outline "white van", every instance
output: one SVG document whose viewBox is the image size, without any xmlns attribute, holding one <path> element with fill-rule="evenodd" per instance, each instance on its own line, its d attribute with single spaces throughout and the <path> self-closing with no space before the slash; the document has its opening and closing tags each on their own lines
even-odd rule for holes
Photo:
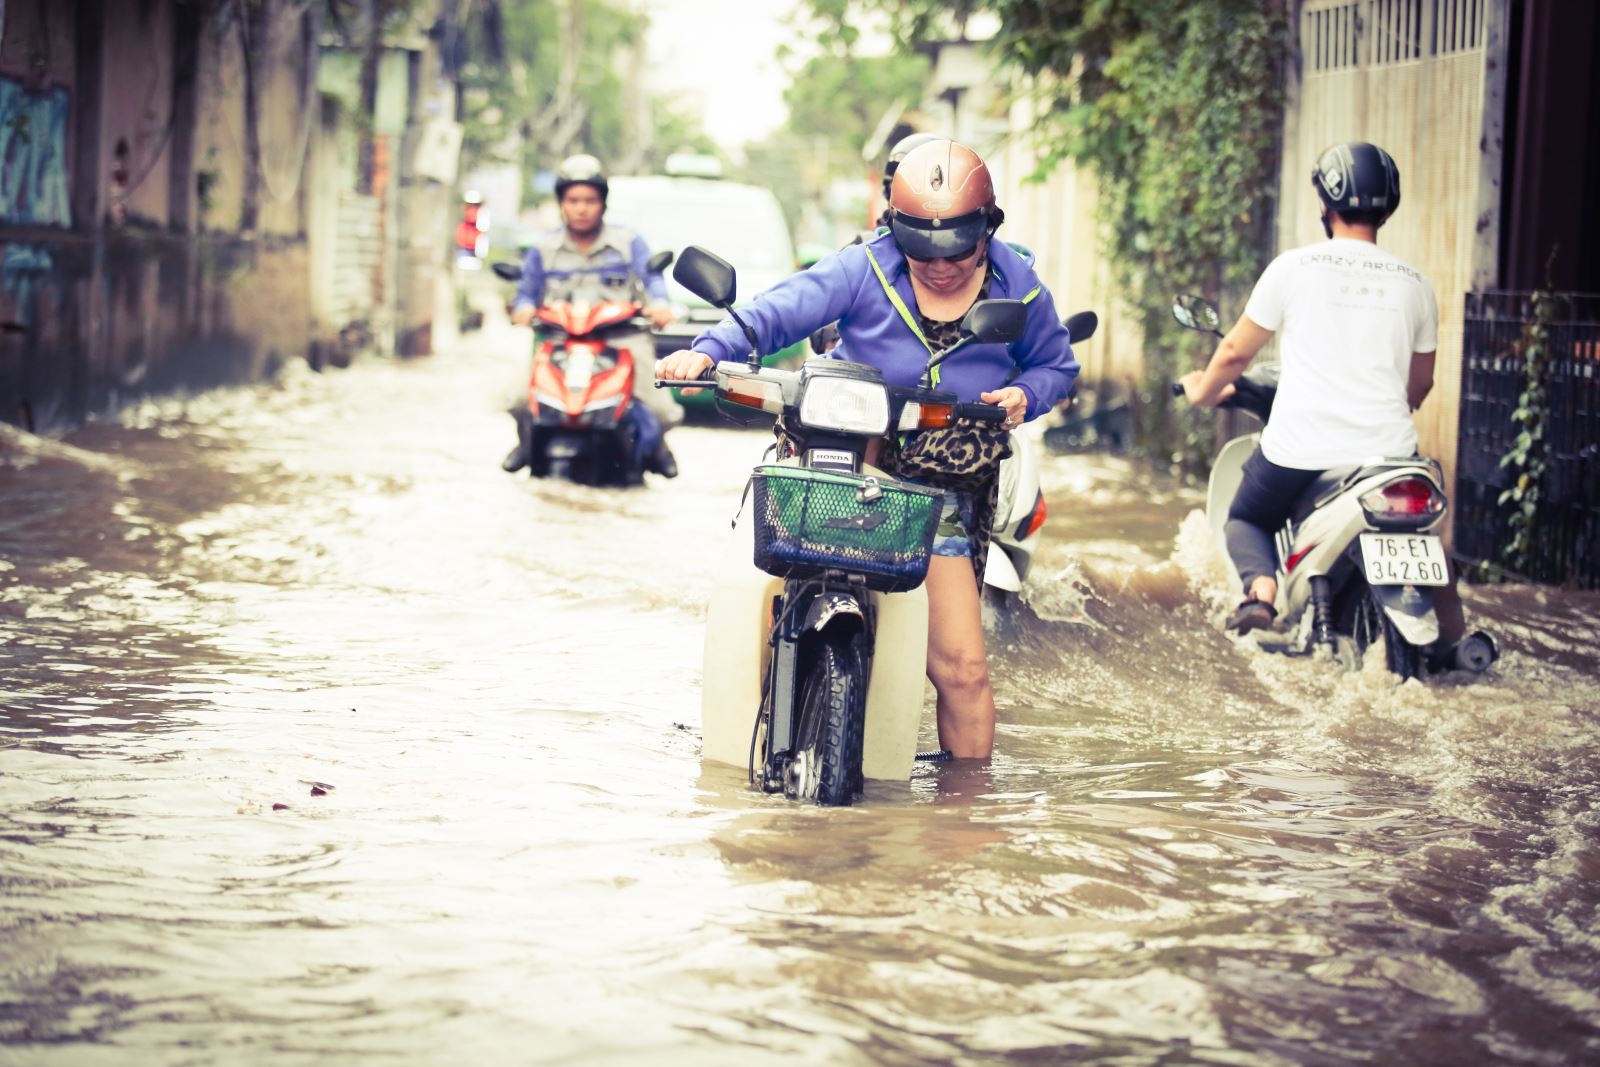
<svg viewBox="0 0 1600 1067">
<path fill-rule="evenodd" d="M 642 235 L 652 253 L 667 249 L 677 253 L 690 244 L 698 245 L 729 261 L 736 270 L 740 305 L 799 269 L 789 229 L 777 197 L 766 188 L 709 177 L 668 174 L 610 177 L 606 216 Z M 672 281 L 670 267 L 667 273 L 669 296 L 679 313 L 679 321 L 656 333 L 657 358 L 688 348 L 694 337 L 721 319 L 723 315 Z M 797 362 L 805 346 L 804 342 L 768 357 L 767 364 Z M 687 407 L 709 406 L 710 392 L 680 398 Z"/>
</svg>

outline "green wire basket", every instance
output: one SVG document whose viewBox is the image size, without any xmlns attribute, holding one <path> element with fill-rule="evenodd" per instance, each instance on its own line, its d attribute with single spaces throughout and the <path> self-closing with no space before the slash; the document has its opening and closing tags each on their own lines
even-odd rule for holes
<svg viewBox="0 0 1600 1067">
<path fill-rule="evenodd" d="M 833 569 L 862 577 L 870 589 L 891 593 L 914 588 L 925 580 L 943 497 L 942 492 L 900 482 L 793 466 L 767 465 L 757 467 L 751 477 L 755 522 L 755 566 L 779 577 L 805 577 Z"/>
</svg>

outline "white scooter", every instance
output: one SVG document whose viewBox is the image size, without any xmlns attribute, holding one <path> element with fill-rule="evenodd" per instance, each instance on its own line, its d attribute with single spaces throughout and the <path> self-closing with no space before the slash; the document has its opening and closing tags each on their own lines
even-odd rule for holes
<svg viewBox="0 0 1600 1067">
<path fill-rule="evenodd" d="M 749 362 L 723 361 L 713 371 L 718 409 L 780 415 L 795 454 L 755 468 L 707 610 L 702 690 L 702 758 L 747 768 L 752 785 L 793 799 L 827 805 L 850 805 L 868 779 L 906 781 L 914 765 L 924 700 L 928 607 L 924 584 L 943 498 L 942 492 L 892 478 L 864 461 L 870 445 L 890 433 L 939 428 L 961 417 L 998 423 L 1006 414 L 1001 406 L 962 402 L 929 384 L 932 368 L 965 341 L 1009 342 L 1023 335 L 1028 311 L 1019 299 L 977 302 L 963 321 L 960 342 L 930 357 L 919 387 L 893 387 L 870 365 L 833 359 L 810 359 L 799 372 L 763 367 L 754 348 Z M 731 265 L 691 245 L 681 251 L 673 277 L 692 292 L 729 314 L 755 344 L 755 334 L 731 308 L 737 290 Z M 657 379 L 657 387 L 685 385 Z"/>
<path fill-rule="evenodd" d="M 985 566 L 984 583 L 987 592 L 1003 598 L 1005 594 L 1019 592 L 1028 572 L 1047 516 L 1047 507 L 1040 483 L 1039 439 L 1030 431 L 1010 433 L 1010 454 L 1000 465 L 999 488 L 990 549 Z M 1063 323 L 1074 345 L 1093 337 L 1098 325 L 1097 313 L 1083 310 L 1070 316 Z M 837 329 L 829 326 L 815 332 L 811 338 L 811 349 L 821 356 L 831 351 L 838 339 Z"/>
<path fill-rule="evenodd" d="M 1018 592 L 1027 576 L 1047 514 L 1046 502 L 1041 490 L 1039 474 L 1039 437 L 1024 429 L 1010 434 L 1011 454 L 1000 464 L 998 497 L 990 549 L 985 566 L 984 581 L 987 590 L 1001 594 Z M 1074 345 L 1093 337 L 1098 325 L 1098 317 L 1094 311 L 1082 311 L 1069 316 L 1063 323 Z"/>
<path fill-rule="evenodd" d="M 1433 458 L 1376 457 L 1358 466 L 1327 471 L 1308 487 L 1276 540 L 1278 564 L 1274 627 L 1260 646 L 1270 651 L 1301 655 L 1323 645 L 1348 667 L 1358 668 L 1368 648 L 1383 639 L 1387 669 L 1402 678 L 1415 677 L 1425 665 L 1425 652 L 1440 637 L 1433 590 L 1451 584 L 1447 557 L 1438 529 L 1447 509 L 1441 469 Z M 1226 549 L 1224 525 L 1246 461 L 1256 447 L 1259 432 L 1231 439 L 1213 461 L 1205 513 L 1235 589 L 1241 584 Z M 1218 406 L 1241 409 L 1266 422 L 1276 395 L 1279 366 L 1269 365 L 1249 371 L 1235 382 L 1236 392 Z M 1186 327 L 1222 336 L 1217 309 L 1199 297 L 1179 296 L 1172 307 L 1175 319 Z M 1456 643 L 1452 667 L 1482 672 L 1495 658 L 1496 650 L 1489 636 L 1477 632 Z"/>
</svg>

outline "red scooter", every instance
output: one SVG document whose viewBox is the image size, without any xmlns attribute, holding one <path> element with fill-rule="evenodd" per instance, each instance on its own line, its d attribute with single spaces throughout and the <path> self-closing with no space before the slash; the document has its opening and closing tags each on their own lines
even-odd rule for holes
<svg viewBox="0 0 1600 1067">
<path fill-rule="evenodd" d="M 636 291 L 630 299 L 584 299 L 581 285 L 556 300 L 551 292 L 536 313 L 536 338 L 526 408 L 515 410 L 521 458 L 532 477 L 556 478 L 593 486 L 635 486 L 643 483 L 643 463 L 639 455 L 637 418 L 648 413 L 634 410 L 633 382 L 641 358 L 646 361 L 645 373 L 649 373 L 654 353 L 639 353 L 612 345 L 607 338 L 649 329 L 649 321 L 641 316 L 643 296 Z M 501 261 L 491 268 L 498 277 L 513 284 L 521 278 L 521 265 Z M 663 270 L 673 258 L 666 250 L 653 256 L 647 265 L 652 272 Z"/>
</svg>

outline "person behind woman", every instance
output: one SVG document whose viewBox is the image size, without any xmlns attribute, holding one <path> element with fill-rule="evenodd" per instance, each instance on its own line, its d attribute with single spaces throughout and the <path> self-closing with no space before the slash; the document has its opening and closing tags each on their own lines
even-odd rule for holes
<svg viewBox="0 0 1600 1067">
<path fill-rule="evenodd" d="M 926 582 L 930 612 L 927 673 L 936 691 L 939 743 L 956 758 L 987 758 L 992 753 L 995 715 L 980 609 L 980 590 L 997 494 L 999 461 L 1009 453 L 1009 430 L 1049 410 L 1066 395 L 1079 370 L 1050 294 L 1018 252 L 992 238 L 1002 219 L 987 166 L 973 149 L 939 138 L 916 147 L 900 162 L 891 184 L 888 232 L 824 257 L 809 269 L 780 282 L 740 309 L 742 318 L 755 330 L 761 353 L 774 352 L 837 320 L 841 342 L 829 355 L 877 366 L 891 385 L 915 386 L 932 354 L 958 338 L 960 322 L 975 302 L 988 298 L 1022 299 L 1028 308 L 1025 335 L 1013 343 L 968 343 L 933 370 L 933 384 L 961 399 L 1000 405 L 1007 411 L 1003 426 L 975 422 L 883 440 L 874 461 L 889 474 L 945 490 L 945 501 Z M 745 357 L 752 347 L 737 325 L 727 321 L 697 337 L 691 347 L 658 363 L 658 377 L 679 381 L 699 377 L 719 361 Z"/>
</svg>

